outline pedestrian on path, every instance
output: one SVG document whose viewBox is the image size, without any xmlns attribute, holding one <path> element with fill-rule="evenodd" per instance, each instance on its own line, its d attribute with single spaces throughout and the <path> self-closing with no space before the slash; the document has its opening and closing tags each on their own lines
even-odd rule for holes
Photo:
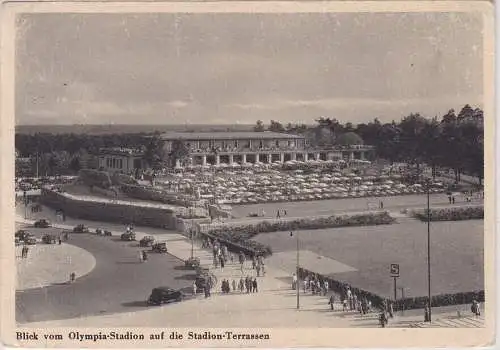
<svg viewBox="0 0 500 350">
<path fill-rule="evenodd" d="M 260 273 L 261 267 L 259 263 L 256 267 L 257 277 L 260 277 Z"/>
<path fill-rule="evenodd" d="M 324 283 L 324 293 L 325 297 L 326 295 L 329 291 L 329 285 L 328 280 L 325 280 Z"/>
<path fill-rule="evenodd" d="M 197 281 L 193 282 L 192 288 L 193 290 L 193 296 L 196 296 L 197 294 L 197 287 L 196 282 Z"/>
<path fill-rule="evenodd" d="M 142 251 L 143 256 L 143 260 L 146 262 L 148 259 L 148 255 L 146 251 L 144 251 L 146 250 Z"/>
<path fill-rule="evenodd" d="M 243 277 L 241 277 L 239 283 L 239 289 L 242 294 L 244 292 L 245 284 Z"/>
<path fill-rule="evenodd" d="M 232 282 L 232 286 L 233 292 L 236 292 L 236 282 L 233 278 Z"/>
<path fill-rule="evenodd" d="M 343 308 L 343 312 L 346 312 L 347 310 L 347 305 L 348 303 L 346 299 L 343 299 L 342 304 Z"/>
<path fill-rule="evenodd" d="M 294 273 L 293 272 L 292 279 L 292 284 L 291 289 L 294 290 L 296 289 L 297 279 L 297 275 Z"/>
<path fill-rule="evenodd" d="M 217 268 L 218 266 L 218 259 L 216 255 L 214 255 L 213 262 L 214 267 Z"/>
<path fill-rule="evenodd" d="M 58 240 L 58 244 L 61 245 L 62 243 L 61 237 L 59 236 Z"/>
<path fill-rule="evenodd" d="M 239 258 L 240 268 L 242 272 L 243 270 L 245 258 L 244 253 L 240 251 L 239 256 Z"/>
<path fill-rule="evenodd" d="M 256 278 L 254 278 L 253 283 L 253 291 L 254 293 L 258 292 L 258 283 Z"/>
<path fill-rule="evenodd" d="M 252 256 L 252 269 L 256 269 L 256 260 L 255 256 Z"/>
<path fill-rule="evenodd" d="M 141 251 L 139 251 L 139 262 L 142 263 L 143 261 L 143 252 Z"/>
<path fill-rule="evenodd" d="M 328 304 L 329 304 L 332 311 L 334 310 L 334 305 L 335 299 L 334 294 L 330 294 L 332 295 L 330 296 Z"/>
<path fill-rule="evenodd" d="M 225 263 L 224 258 L 222 255 L 219 257 L 220 261 L 221 270 L 223 269 L 225 265 L 224 265 Z"/>
<path fill-rule="evenodd" d="M 70 283 L 72 283 L 76 280 L 76 276 L 75 272 L 72 272 L 70 275 Z"/>
</svg>

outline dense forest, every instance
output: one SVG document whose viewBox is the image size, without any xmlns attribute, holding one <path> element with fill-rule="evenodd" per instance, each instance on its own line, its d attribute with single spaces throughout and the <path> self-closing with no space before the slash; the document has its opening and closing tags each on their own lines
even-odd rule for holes
<svg viewBox="0 0 500 350">
<path fill-rule="evenodd" d="M 315 125 L 283 124 L 273 119 L 268 126 L 259 120 L 253 129 L 258 132 L 270 131 L 304 135 L 312 146 L 323 147 L 364 143 L 375 146 L 377 157 L 393 162 L 403 162 L 418 166 L 423 163 L 436 167 L 444 167 L 454 169 L 456 176 L 464 173 L 482 178 L 484 163 L 484 132 L 483 113 L 481 109 L 465 105 L 457 115 L 453 109 L 440 117 L 428 118 L 418 114 L 411 114 L 398 121 L 383 124 L 377 119 L 367 123 L 353 124 L 348 122 L 342 125 L 336 118 L 324 117 L 317 119 Z M 181 144 L 175 149 L 172 155 L 164 154 L 158 132 L 154 133 L 122 133 L 104 134 L 60 133 L 56 134 L 46 132 L 32 134 L 16 133 L 15 144 L 19 157 L 29 157 L 34 158 L 38 155 L 38 166 L 42 174 L 56 174 L 73 173 L 81 168 L 83 160 L 103 147 L 115 147 L 142 148 L 145 153 L 145 159 L 151 166 L 157 166 L 164 158 L 177 157 L 177 153 L 186 153 Z"/>
</svg>

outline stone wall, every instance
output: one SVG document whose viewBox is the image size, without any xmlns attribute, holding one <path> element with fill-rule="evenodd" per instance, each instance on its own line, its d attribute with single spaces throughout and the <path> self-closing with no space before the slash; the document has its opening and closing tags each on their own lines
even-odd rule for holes
<svg viewBox="0 0 500 350">
<path fill-rule="evenodd" d="M 159 207 L 145 206 L 120 203 L 107 200 L 100 200 L 80 199 L 76 196 L 69 195 L 64 193 L 58 193 L 48 189 L 42 189 L 42 193 L 40 199 L 41 203 L 55 209 L 63 209 L 66 215 L 71 217 L 89 220 L 93 220 L 113 222 L 125 224 L 132 223 L 136 225 L 140 225 L 154 227 L 158 227 L 175 230 L 177 225 L 177 219 L 173 210 Z"/>
</svg>

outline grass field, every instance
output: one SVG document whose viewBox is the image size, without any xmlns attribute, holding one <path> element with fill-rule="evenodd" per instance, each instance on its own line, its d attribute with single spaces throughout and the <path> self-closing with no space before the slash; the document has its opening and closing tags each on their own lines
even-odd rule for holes
<svg viewBox="0 0 500 350">
<path fill-rule="evenodd" d="M 427 295 L 427 235 L 426 224 L 415 220 L 404 219 L 404 223 L 392 225 L 300 231 L 301 250 L 308 250 L 352 267 L 358 271 L 329 274 L 334 278 L 345 281 L 357 287 L 388 297 L 393 297 L 393 280 L 389 275 L 389 267 L 391 263 L 399 263 L 401 276 L 398 280 L 398 288 L 404 287 L 406 297 Z M 484 227 L 483 220 L 471 220 L 459 222 L 447 222 L 431 223 L 431 281 L 432 295 L 484 289 Z M 296 240 L 290 237 L 289 232 L 261 233 L 254 239 L 262 243 L 271 245 L 275 253 L 296 250 Z M 304 261 L 303 265 L 306 269 L 308 262 Z"/>
</svg>

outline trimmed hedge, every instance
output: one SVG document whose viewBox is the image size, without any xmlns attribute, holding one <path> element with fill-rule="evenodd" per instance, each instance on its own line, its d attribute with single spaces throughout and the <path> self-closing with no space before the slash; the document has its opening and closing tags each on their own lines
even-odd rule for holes
<svg viewBox="0 0 500 350">
<path fill-rule="evenodd" d="M 484 206 L 475 206 L 473 207 L 461 207 L 439 208 L 430 210 L 430 221 L 458 221 L 463 220 L 484 219 Z M 413 214 L 414 217 L 422 221 L 427 222 L 427 209 L 422 211 L 414 211 Z"/>
<path fill-rule="evenodd" d="M 321 281 L 328 280 L 330 289 L 345 298 L 347 287 L 350 287 L 351 291 L 359 297 L 365 297 L 371 302 L 373 307 L 377 308 L 381 308 L 383 302 L 386 298 L 380 296 L 362 289 L 354 287 L 344 282 L 336 280 L 330 277 L 326 277 L 303 268 L 299 268 L 299 276 L 302 280 L 307 275 L 317 275 Z M 471 304 L 474 299 L 480 302 L 485 302 L 485 297 L 484 290 L 477 290 L 479 291 L 461 292 L 450 294 L 431 295 L 431 307 L 437 307 L 466 304 Z M 425 295 L 420 297 L 412 297 L 403 299 L 399 299 L 392 305 L 395 311 L 401 310 L 424 309 L 428 299 Z"/>
<path fill-rule="evenodd" d="M 200 233 L 205 237 L 212 239 L 218 239 L 219 241 L 227 246 L 229 251 L 236 253 L 243 252 L 247 256 L 256 256 L 261 255 L 265 257 L 272 255 L 272 249 L 269 245 L 265 245 L 253 240 L 239 238 L 229 235 L 215 235 L 208 233 Z"/>
<path fill-rule="evenodd" d="M 79 171 L 79 179 L 84 184 L 90 187 L 99 187 L 104 189 L 108 189 L 112 187 L 113 183 L 110 176 L 108 172 L 94 170 L 90 169 L 83 169 Z"/>
<path fill-rule="evenodd" d="M 238 239 L 248 239 L 260 233 L 284 231 L 297 230 L 305 230 L 329 228 L 339 227 L 354 226 L 384 225 L 394 223 L 395 219 L 390 216 L 388 212 L 371 213 L 350 215 L 340 215 L 342 216 L 333 215 L 328 217 L 308 218 L 303 218 L 287 221 L 263 221 L 256 223 L 245 224 L 238 226 L 226 226 L 213 228 L 209 228 L 208 233 L 216 235 L 225 235 L 229 234 L 238 237 Z"/>
</svg>

